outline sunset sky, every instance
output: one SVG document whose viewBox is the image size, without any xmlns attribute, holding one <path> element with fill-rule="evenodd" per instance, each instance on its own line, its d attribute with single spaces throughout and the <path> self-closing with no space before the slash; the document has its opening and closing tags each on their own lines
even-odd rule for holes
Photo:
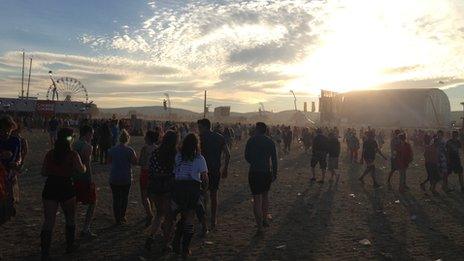
<svg viewBox="0 0 464 261">
<path fill-rule="evenodd" d="M 17 97 L 21 83 L 21 50 L 34 58 L 30 93 L 43 99 L 50 82 L 47 71 L 53 70 L 55 77 L 70 76 L 78 79 L 88 88 L 90 99 L 102 107 L 146 106 L 161 105 L 166 91 L 170 94 L 173 106 L 198 111 L 202 110 L 203 91 L 207 88 L 212 106 L 231 105 L 234 112 L 257 111 L 259 101 L 263 102 L 267 109 L 277 111 L 291 109 L 294 101 L 289 91 L 294 90 L 300 102 L 317 100 L 320 90 L 345 91 L 376 88 L 425 88 L 430 87 L 451 88 L 447 92 L 452 103 L 452 109 L 460 109 L 459 101 L 464 101 L 464 0 L 333 0 L 323 1 L 283 0 L 215 0 L 169 0 L 151 1 L 129 0 L 2 0 L 0 10 L 0 96 Z"/>
</svg>

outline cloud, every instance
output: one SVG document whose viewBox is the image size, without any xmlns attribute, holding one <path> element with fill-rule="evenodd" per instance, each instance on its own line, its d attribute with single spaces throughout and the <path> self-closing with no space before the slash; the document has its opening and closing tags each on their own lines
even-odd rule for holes
<svg viewBox="0 0 464 261">
<path fill-rule="evenodd" d="M 389 74 L 405 73 L 420 69 L 421 67 L 421 65 L 411 65 L 409 66 L 403 66 L 392 68 L 388 68 L 384 70 L 384 73 Z"/>
<path fill-rule="evenodd" d="M 91 81 L 110 82 L 114 82 L 125 81 L 128 77 L 129 76 L 113 73 L 97 73 L 90 71 L 86 70 L 74 69 L 63 69 L 61 70 L 60 71 L 60 75 L 71 75 L 81 80 L 82 81 Z"/>
<path fill-rule="evenodd" d="M 56 69 L 59 71 L 73 68 L 74 69 L 78 69 L 85 70 L 96 73 L 113 72 L 121 74 L 142 73 L 159 76 L 168 76 L 179 74 L 182 70 L 177 67 L 159 64 L 149 60 L 141 60 L 133 59 L 117 56 L 106 56 L 92 57 L 42 52 L 32 52 L 27 54 L 33 58 L 33 68 L 36 70 L 43 70 Z M 0 57 L 0 63 L 2 67 L 8 66 L 9 68 L 21 66 L 22 61 L 20 52 L 8 52 Z"/>
<path fill-rule="evenodd" d="M 249 63 L 244 59 L 247 52 L 262 52 L 262 58 L 256 58 L 254 62 L 258 62 L 274 51 L 282 54 L 276 61 L 290 61 L 305 50 L 312 38 L 312 26 L 316 26 L 317 22 L 311 14 L 320 11 L 314 1 L 292 0 L 280 0 L 278 1 L 229 1 L 225 2 L 205 1 L 195 1 L 181 5 L 165 5 L 153 10 L 153 16 L 142 22 L 138 28 L 132 28 L 127 32 L 117 32 L 113 35 L 107 36 L 96 36 L 85 34 L 81 36 L 81 42 L 87 45 L 116 50 L 124 50 L 130 53 L 144 53 L 159 61 L 167 61 L 190 68 L 211 67 L 216 68 L 226 67 L 229 61 Z"/>
<path fill-rule="evenodd" d="M 310 23 L 314 22 L 314 18 L 311 13 L 317 12 L 317 6 L 313 1 L 291 0 L 281 0 L 277 1 L 229 1 L 221 3 L 210 1 L 193 1 L 182 6 L 176 5 L 171 6 L 167 5 L 157 9 L 153 9 L 153 16 L 143 22 L 140 27 L 126 33 L 119 32 L 112 36 L 94 36 L 84 35 L 81 40 L 83 43 L 118 50 L 125 50 L 130 53 L 141 52 L 149 54 L 155 59 L 162 61 L 169 61 L 195 68 L 203 66 L 224 66 L 232 54 L 232 60 L 241 61 L 236 56 L 242 51 L 258 49 L 261 45 L 262 51 L 276 49 L 276 51 L 292 55 L 284 60 L 291 60 L 296 53 L 303 52 L 312 36 Z"/>
<path fill-rule="evenodd" d="M 97 99 L 101 102 L 105 98 L 126 97 L 121 101 L 134 101 L 127 97 L 137 97 L 140 101 L 156 100 L 156 96 L 163 97 L 163 92 L 177 92 L 179 96 L 185 88 L 195 88 L 198 84 L 197 80 L 191 78 L 188 73 L 182 73 L 182 68 L 159 64 L 149 60 L 140 60 L 114 56 L 91 57 L 43 52 L 32 52 L 27 54 L 33 57 L 33 62 L 30 92 L 32 96 L 37 96 L 38 92 L 40 98 L 44 98 L 47 91 L 51 84 L 48 71 L 53 69 L 53 75 L 55 79 L 66 76 L 78 79 L 89 92 L 90 100 Z M 21 69 L 22 61 L 20 52 L 6 52 L 0 58 L 0 75 L 4 79 L 0 83 L 0 94 L 10 96 L 17 96 L 21 85 Z M 102 104 L 114 104 L 109 102 L 102 102 Z M 152 95 L 147 92 L 150 91 Z"/>
<path fill-rule="evenodd" d="M 0 73 L 1 71 L 8 72 L 12 72 L 17 69 L 16 66 L 14 66 L 3 63 L 0 62 Z"/>
<path fill-rule="evenodd" d="M 219 81 L 214 85 L 214 89 L 219 90 L 229 91 L 234 90 L 234 96 L 237 96 L 237 92 L 244 92 L 247 96 L 251 93 L 256 93 L 260 96 L 277 93 L 281 92 L 280 87 L 293 78 L 290 76 L 281 74 L 280 72 L 247 68 L 239 71 L 231 72 L 222 74 Z M 245 100 L 251 101 L 249 98 Z"/>
<path fill-rule="evenodd" d="M 121 73 L 135 71 L 155 75 L 163 75 L 168 76 L 174 74 L 180 73 L 180 68 L 172 66 L 156 63 L 150 60 L 131 59 L 129 58 L 118 56 L 100 56 L 92 57 L 45 52 L 31 52 L 27 54 L 33 58 L 33 66 L 42 69 L 51 69 L 58 64 L 62 67 L 70 67 L 101 72 L 110 71 L 117 71 Z M 14 51 L 5 53 L 0 59 L 0 62 L 12 66 L 21 66 L 22 61 L 20 52 Z"/>
<path fill-rule="evenodd" d="M 311 51 L 311 47 L 317 40 L 316 28 L 322 24 L 322 20 L 317 18 L 327 11 L 322 9 L 323 1 L 296 0 L 244 1 L 207 1 L 178 2 L 170 4 L 162 2 L 151 2 L 147 4 L 153 9 L 153 15 L 136 26 L 132 26 L 111 35 L 98 35 L 84 34 L 79 38 L 82 43 L 95 49 L 124 51 L 129 55 L 144 55 L 158 63 L 174 64 L 184 69 L 180 74 L 189 74 L 193 79 L 197 78 L 196 87 L 210 89 L 211 98 L 226 102 L 226 96 L 233 89 L 234 98 L 230 97 L 229 101 L 243 98 L 245 103 L 254 103 L 264 99 L 250 99 L 250 94 L 259 92 L 261 96 L 270 93 L 277 93 L 293 76 L 277 71 L 281 67 L 301 60 Z"/>
<path fill-rule="evenodd" d="M 380 89 L 397 88 L 406 88 L 404 89 L 413 88 L 438 88 L 443 87 L 443 84 L 453 84 L 458 83 L 463 81 L 464 80 L 456 79 L 452 79 L 445 77 L 440 77 L 438 78 L 434 78 L 413 80 L 415 79 L 408 80 L 391 82 L 376 86 L 376 87 Z"/>
<path fill-rule="evenodd" d="M 464 5 L 462 0 L 413 0 L 405 1 L 337 0 L 333 1 L 297 0 L 195 0 L 191 1 L 149 1 L 142 18 L 139 13 L 133 13 L 134 23 L 122 22 L 115 30 L 97 34 L 90 28 L 77 32 L 80 43 L 93 52 L 88 55 L 67 55 L 51 52 L 34 52 L 33 83 L 34 90 L 42 90 L 49 86 L 47 71 L 52 69 L 56 76 L 65 75 L 80 78 L 103 107 L 115 104 L 119 95 L 122 102 L 140 105 L 156 101 L 168 90 L 184 106 L 201 108 L 202 92 L 207 89 L 212 102 L 219 104 L 232 104 L 240 110 L 250 110 L 258 102 L 266 102 L 286 109 L 292 102 L 288 92 L 293 89 L 302 97 L 313 99 L 322 88 L 344 91 L 354 89 L 398 87 L 403 88 L 436 86 L 439 79 L 456 85 L 464 75 L 464 28 Z M 21 59 L 19 52 L 6 52 L 0 58 L 0 76 L 8 75 L 12 77 L 1 77 L 0 87 L 17 86 Z"/>
<path fill-rule="evenodd" d="M 292 79 L 291 78 L 291 77 L 286 75 L 282 75 L 280 72 L 264 71 L 249 69 L 245 69 L 243 70 L 229 73 L 225 73 L 221 75 L 221 80 L 226 81 L 235 80 L 233 81 L 256 82 L 269 82 Z"/>
<path fill-rule="evenodd" d="M 297 58 L 298 50 L 278 43 L 271 43 L 258 46 L 251 48 L 238 50 L 231 52 L 229 56 L 229 60 L 231 63 L 255 65 L 272 63 L 276 62 L 280 62 L 285 63 L 294 61 Z"/>
</svg>

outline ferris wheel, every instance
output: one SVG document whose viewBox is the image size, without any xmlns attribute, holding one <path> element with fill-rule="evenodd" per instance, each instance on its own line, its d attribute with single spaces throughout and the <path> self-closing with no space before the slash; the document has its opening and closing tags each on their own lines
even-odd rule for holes
<svg viewBox="0 0 464 261">
<path fill-rule="evenodd" d="M 74 78 L 70 77 L 62 77 L 55 80 L 50 76 L 52 83 L 49 88 L 46 95 L 47 100 L 62 101 L 68 101 L 66 102 L 74 101 L 79 102 L 88 103 L 88 93 L 86 89 L 82 83 L 78 80 Z"/>
</svg>

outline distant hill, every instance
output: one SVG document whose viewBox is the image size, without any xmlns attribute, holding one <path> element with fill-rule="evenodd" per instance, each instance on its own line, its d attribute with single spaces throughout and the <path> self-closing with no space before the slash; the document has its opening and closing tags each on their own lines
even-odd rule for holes
<svg viewBox="0 0 464 261">
<path fill-rule="evenodd" d="M 131 112 L 136 112 L 139 117 L 148 119 L 157 118 L 166 118 L 170 114 L 161 106 L 146 106 L 144 107 L 132 107 L 110 108 L 100 108 L 100 117 L 109 118 L 115 115 L 119 117 L 130 117 Z M 248 112 L 244 113 L 234 112 L 230 113 L 231 118 L 239 119 L 243 119 L 251 121 L 265 120 L 266 122 L 279 123 L 288 123 L 294 116 L 295 111 L 291 110 L 276 112 L 265 112 L 260 114 L 259 112 Z M 180 120 L 194 120 L 203 117 L 202 113 L 199 113 L 183 109 L 172 108 L 171 113 Z M 319 113 L 314 113 L 308 112 L 304 115 L 314 121 L 319 121 Z M 211 112 L 209 116 L 213 116 Z"/>
<path fill-rule="evenodd" d="M 143 107 L 132 107 L 110 108 L 100 108 L 100 116 L 105 117 L 110 116 L 114 114 L 118 116 L 124 117 L 128 117 L 131 112 L 137 112 L 137 115 L 143 116 L 158 115 L 168 115 L 168 112 L 161 106 L 145 106 Z M 189 118 L 196 117 L 200 117 L 202 114 L 194 112 L 188 110 L 175 108 L 171 108 L 171 113 L 179 116 L 180 117 L 185 117 Z"/>
</svg>

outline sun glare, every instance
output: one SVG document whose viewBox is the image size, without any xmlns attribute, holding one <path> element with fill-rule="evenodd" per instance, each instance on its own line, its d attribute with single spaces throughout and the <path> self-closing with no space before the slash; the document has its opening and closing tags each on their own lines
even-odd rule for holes
<svg viewBox="0 0 464 261">
<path fill-rule="evenodd" d="M 439 53 L 447 50 L 435 40 L 417 35 L 416 29 L 421 17 L 428 15 L 436 15 L 438 20 L 452 10 L 447 3 L 435 1 L 430 5 L 424 5 L 419 1 L 409 1 L 414 3 L 403 3 L 399 4 L 395 1 L 355 1 L 353 5 L 342 9 L 334 9 L 324 26 L 324 34 L 318 39 L 319 43 L 310 53 L 302 63 L 288 69 L 288 73 L 300 76 L 287 85 L 286 88 L 308 93 L 316 93 L 323 89 L 341 92 L 374 88 L 379 85 L 384 83 L 409 79 L 420 76 L 417 71 L 418 65 L 434 64 L 441 59 Z M 411 4 L 414 8 L 409 8 Z"/>
</svg>

